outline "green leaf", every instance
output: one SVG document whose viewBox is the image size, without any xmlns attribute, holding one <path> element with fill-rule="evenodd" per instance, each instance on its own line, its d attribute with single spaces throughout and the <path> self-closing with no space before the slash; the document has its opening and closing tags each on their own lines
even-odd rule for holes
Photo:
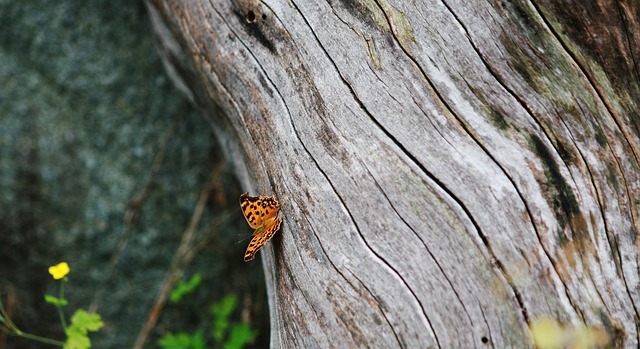
<svg viewBox="0 0 640 349">
<path fill-rule="evenodd" d="M 250 341 L 257 335 L 258 331 L 253 331 L 247 323 L 240 323 L 232 326 L 231 332 L 227 341 L 222 348 L 227 349 L 241 349 Z"/>
<path fill-rule="evenodd" d="M 190 343 L 191 339 L 189 334 L 182 332 L 176 334 L 168 333 L 161 337 L 158 343 L 163 349 L 180 349 L 187 348 Z"/>
<path fill-rule="evenodd" d="M 225 296 L 221 301 L 211 307 L 211 314 L 217 317 L 223 317 L 228 318 L 231 313 L 232 313 L 236 306 L 237 301 L 237 297 L 233 294 L 228 294 L 230 295 Z"/>
<path fill-rule="evenodd" d="M 202 278 L 201 274 L 196 273 L 186 282 L 181 280 L 179 281 L 170 295 L 170 303 L 176 303 L 182 299 L 186 295 L 194 292 L 197 287 L 201 284 Z"/>
<path fill-rule="evenodd" d="M 63 345 L 63 349 L 87 349 L 91 347 L 91 343 L 85 331 L 83 332 L 75 327 L 71 326 L 64 330 L 67 337 L 67 339 Z"/>
<path fill-rule="evenodd" d="M 226 331 L 229 326 L 229 317 L 232 313 L 236 307 L 237 298 L 234 294 L 230 294 L 225 297 L 218 303 L 213 305 L 210 310 L 210 313 L 214 316 L 212 332 L 211 333 L 214 339 L 219 342 L 223 339 Z"/>
<path fill-rule="evenodd" d="M 45 300 L 47 303 L 59 306 L 65 306 L 69 303 L 68 302 L 66 299 L 53 296 L 49 294 L 45 294 Z"/>
<path fill-rule="evenodd" d="M 65 332 L 67 339 L 64 344 L 63 349 L 86 349 L 90 348 L 91 344 L 88 334 L 89 330 L 93 332 L 97 331 L 104 326 L 99 314 L 95 314 L 89 313 L 82 309 L 77 309 L 71 317 L 71 323 L 65 330 Z"/>
<path fill-rule="evenodd" d="M 164 349 L 205 349 L 205 341 L 204 336 L 202 331 L 198 331 L 191 335 L 184 332 L 180 332 L 176 334 L 169 333 L 163 336 L 157 343 Z"/>
<path fill-rule="evenodd" d="M 76 328 L 80 331 L 85 334 L 89 331 L 93 332 L 97 331 L 104 326 L 104 322 L 101 319 L 100 315 L 98 314 L 89 313 L 82 309 L 77 309 L 74 313 L 71 318 L 71 327 Z"/>
</svg>

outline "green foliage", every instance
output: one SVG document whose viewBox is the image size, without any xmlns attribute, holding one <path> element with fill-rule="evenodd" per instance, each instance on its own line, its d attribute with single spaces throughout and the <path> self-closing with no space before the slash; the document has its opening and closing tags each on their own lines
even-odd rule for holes
<svg viewBox="0 0 640 349">
<path fill-rule="evenodd" d="M 90 348 L 91 344 L 90 340 L 87 335 L 83 335 L 72 329 L 68 329 L 64 331 L 67 336 L 67 339 L 64 344 L 63 349 L 85 349 Z"/>
<path fill-rule="evenodd" d="M 89 313 L 82 309 L 78 309 L 74 314 L 71 319 L 71 327 L 77 328 L 84 333 L 90 331 L 94 332 L 97 331 L 104 326 L 104 325 L 99 314 Z"/>
<path fill-rule="evenodd" d="M 217 341 L 221 341 L 223 339 L 226 332 L 229 326 L 229 318 L 235 308 L 236 308 L 237 298 L 234 294 L 230 294 L 225 297 L 218 303 L 211 306 L 210 311 L 211 315 L 214 317 L 214 321 L 212 330 L 212 334 L 213 338 Z"/>
<path fill-rule="evenodd" d="M 238 301 L 235 295 L 229 294 L 217 303 L 214 304 L 209 308 L 208 317 L 202 321 L 206 329 L 206 324 L 209 323 L 209 333 L 214 344 L 213 348 L 234 349 L 241 349 L 257 335 L 257 331 L 252 330 L 249 324 L 240 322 L 232 322 L 231 317 L 236 309 Z M 185 332 L 171 333 L 165 334 L 158 342 L 159 346 L 164 349 L 202 349 L 209 348 L 203 331 L 202 329 L 190 334 Z M 181 289 L 178 301 L 185 295 L 193 291 L 201 282 L 200 275 L 196 274 L 189 281 L 177 286 L 175 290 Z M 198 276 L 197 281 L 194 281 L 195 276 Z"/>
<path fill-rule="evenodd" d="M 244 347 L 244 345 L 254 338 L 258 333 L 257 331 L 253 331 L 248 324 L 244 323 L 241 323 L 232 325 L 230 334 L 228 339 L 222 348 L 227 349 L 240 349 Z"/>
<path fill-rule="evenodd" d="M 64 298 L 64 284 L 69 280 L 65 276 L 69 273 L 70 269 L 66 262 L 62 262 L 57 265 L 50 267 L 49 271 L 53 278 L 60 281 L 59 297 L 56 297 L 46 293 L 44 298 L 47 303 L 54 305 L 58 312 L 59 317 L 66 336 L 66 341 L 61 341 L 28 333 L 21 330 L 10 319 L 2 304 L 2 300 L 0 298 L 0 330 L 8 334 L 18 336 L 35 341 L 60 347 L 64 349 L 87 349 L 91 347 L 91 343 L 87 332 L 98 332 L 104 325 L 99 314 L 95 314 L 89 313 L 82 309 L 77 309 L 71 317 L 71 324 L 67 326 L 64 314 L 62 307 L 67 305 L 68 301 Z"/>
<path fill-rule="evenodd" d="M 68 302 L 66 299 L 53 296 L 49 294 L 45 294 L 45 302 L 56 306 L 65 306 L 69 303 Z"/>
<path fill-rule="evenodd" d="M 197 331 L 192 335 L 182 332 L 175 334 L 169 333 L 165 335 L 160 339 L 159 344 L 163 349 L 204 349 L 206 344 L 204 336 L 202 331 Z"/>
<path fill-rule="evenodd" d="M 99 314 L 91 314 L 82 309 L 77 309 L 71 318 L 71 325 L 65 329 L 65 332 L 67 339 L 62 349 L 85 349 L 90 348 L 91 344 L 88 336 L 88 332 L 95 332 L 104 326 Z"/>
<path fill-rule="evenodd" d="M 201 284 L 202 278 L 201 274 L 196 273 L 186 282 L 181 280 L 178 282 L 175 288 L 170 295 L 170 303 L 176 303 L 181 300 L 184 296 L 194 292 L 197 287 Z"/>
</svg>

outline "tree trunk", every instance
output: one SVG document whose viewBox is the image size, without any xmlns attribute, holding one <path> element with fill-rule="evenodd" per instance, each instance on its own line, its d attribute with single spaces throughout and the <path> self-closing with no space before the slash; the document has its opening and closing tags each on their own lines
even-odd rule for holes
<svg viewBox="0 0 640 349">
<path fill-rule="evenodd" d="M 639 140 L 640 62 L 640 4 L 637 0 L 483 1 L 331 0 L 327 2 L 291 1 L 204 1 L 147 0 L 153 24 L 169 74 L 210 119 L 244 187 L 253 195 L 275 195 L 282 207 L 283 228 L 260 253 L 264 264 L 272 319 L 271 348 L 355 348 L 409 348 L 534 347 L 534 333 L 529 327 L 539 319 L 551 318 L 566 326 L 585 325 L 606 334 L 610 347 L 637 347 L 640 298 L 638 254 L 640 219 Z"/>
</svg>

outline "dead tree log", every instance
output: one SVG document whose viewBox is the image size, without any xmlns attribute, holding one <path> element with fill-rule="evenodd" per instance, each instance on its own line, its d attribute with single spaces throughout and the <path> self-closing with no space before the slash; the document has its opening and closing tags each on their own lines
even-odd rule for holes
<svg viewBox="0 0 640 349">
<path fill-rule="evenodd" d="M 154 30 L 169 74 L 210 120 L 245 188 L 253 195 L 275 195 L 282 207 L 283 229 L 262 251 L 272 318 L 271 347 L 322 348 L 533 347 L 531 322 L 548 316 L 564 324 L 583 324 L 604 330 L 612 347 L 638 347 L 640 292 L 638 259 L 640 123 L 640 2 L 633 0 L 603 1 L 474 1 L 338 0 L 320 1 L 202 1 L 148 0 Z"/>
</svg>

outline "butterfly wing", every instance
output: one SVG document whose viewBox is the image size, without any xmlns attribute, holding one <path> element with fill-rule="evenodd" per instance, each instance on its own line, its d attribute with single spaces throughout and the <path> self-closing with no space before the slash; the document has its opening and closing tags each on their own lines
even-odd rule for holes
<svg viewBox="0 0 640 349">
<path fill-rule="evenodd" d="M 253 197 L 246 193 L 241 195 L 240 200 L 240 205 L 245 219 L 252 229 L 257 229 L 263 226 L 264 222 L 271 220 L 277 216 L 280 206 L 273 196 L 269 197 L 263 196 Z"/>
<path fill-rule="evenodd" d="M 253 260 L 257 251 L 265 245 L 267 241 L 269 241 L 280 228 L 282 223 L 282 218 L 277 218 L 274 220 L 270 221 L 268 225 L 264 229 L 260 231 L 256 230 L 253 237 L 248 246 L 244 256 L 244 261 L 247 262 Z"/>
</svg>

